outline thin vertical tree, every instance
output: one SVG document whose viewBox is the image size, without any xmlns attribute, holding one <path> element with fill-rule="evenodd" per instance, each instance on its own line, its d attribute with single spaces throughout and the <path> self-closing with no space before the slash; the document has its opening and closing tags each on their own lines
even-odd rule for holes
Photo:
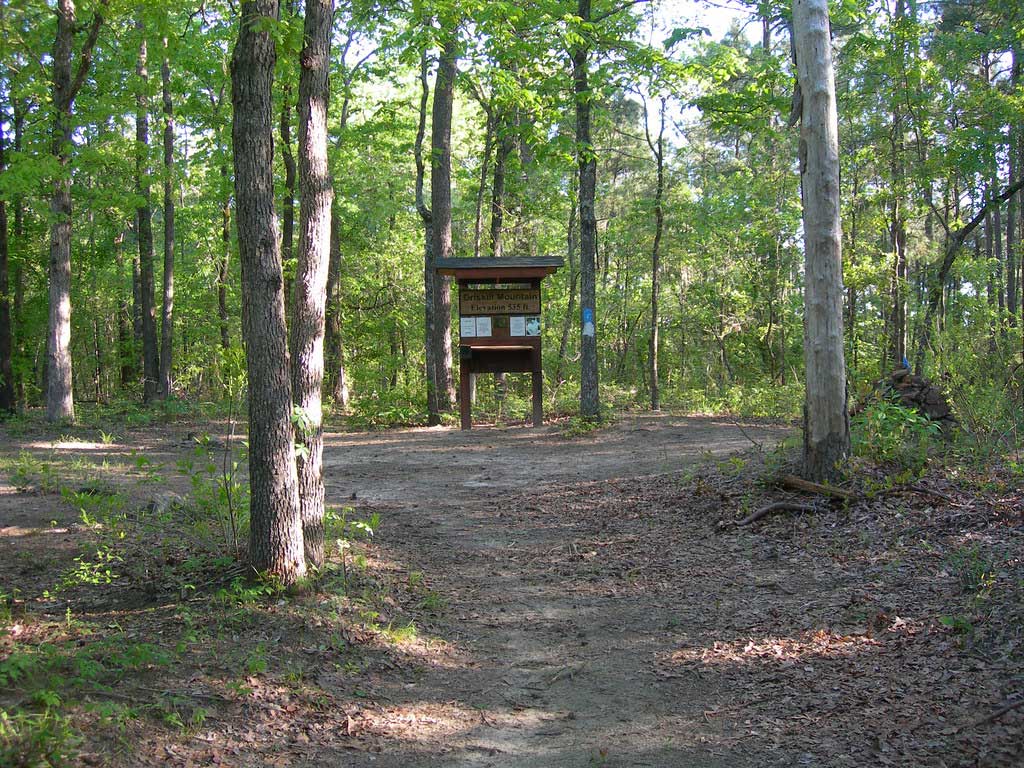
<svg viewBox="0 0 1024 768">
<path fill-rule="evenodd" d="M 165 400 L 170 396 L 172 389 L 172 368 L 174 324 L 174 279 L 175 213 L 174 190 L 174 120 L 168 40 L 166 35 L 163 39 L 164 54 L 161 69 L 162 100 L 164 113 L 163 150 L 164 176 L 163 185 L 164 248 L 163 253 L 163 299 L 162 303 L 158 395 Z"/>
<path fill-rule="evenodd" d="M 305 0 L 304 46 L 300 55 L 298 165 L 300 180 L 300 202 L 298 259 L 296 267 L 292 348 L 295 357 L 292 369 L 293 398 L 302 415 L 298 429 L 297 443 L 302 447 L 297 465 L 304 547 L 307 564 L 319 567 L 324 563 L 324 486 L 322 474 L 323 437 L 322 408 L 326 291 L 330 254 L 332 205 L 334 193 L 329 170 L 327 117 L 329 93 L 328 78 L 333 8 L 333 0 Z"/>
<path fill-rule="evenodd" d="M 580 293 L 581 321 L 581 361 L 580 414 L 583 418 L 594 420 L 600 418 L 596 324 L 596 215 L 595 210 L 597 163 L 591 128 L 591 109 L 594 96 L 589 81 L 589 62 L 590 42 L 581 40 L 571 52 L 576 122 L 576 147 L 579 181 Z M 579 0 L 577 14 L 584 26 L 591 23 L 591 0 Z"/>
<path fill-rule="evenodd" d="M 827 0 L 793 0 L 793 28 L 799 87 L 802 95 L 801 128 L 799 147 L 805 247 L 805 320 L 804 343 L 806 386 L 804 413 L 804 472 L 811 479 L 820 480 L 834 475 L 849 455 L 850 441 L 843 335 L 843 283 L 842 279 L 838 123 Z"/>
<path fill-rule="evenodd" d="M 243 332 L 245 337 L 249 393 L 249 443 L 250 509 L 249 560 L 256 570 L 272 574 L 288 585 L 306 575 L 292 424 L 292 396 L 289 367 L 282 268 L 273 185 L 273 86 L 276 50 L 269 23 L 278 16 L 278 0 L 248 0 L 241 5 L 239 31 L 231 62 L 233 116 L 232 125 L 238 241 L 242 273 Z"/>
<path fill-rule="evenodd" d="M 74 0 L 57 0 L 57 28 L 52 57 L 52 126 L 51 151 L 59 170 L 55 176 L 50 204 L 49 309 L 47 347 L 47 420 L 51 422 L 72 421 L 74 417 L 73 368 L 71 353 L 71 253 L 72 209 L 70 164 L 73 127 L 72 117 L 74 101 L 89 72 L 93 51 L 103 20 L 101 13 L 109 0 L 101 0 L 90 24 L 73 73 L 73 48 L 77 22 Z"/>
<path fill-rule="evenodd" d="M 145 24 L 141 14 L 136 18 L 136 29 L 140 37 L 136 71 L 138 79 L 136 98 L 136 141 L 135 186 L 139 202 L 136 211 L 138 255 L 139 253 L 143 368 L 143 401 L 148 403 L 155 399 L 158 391 L 159 369 L 159 347 L 157 337 L 155 310 L 154 242 L 152 226 L 152 210 L 150 185 L 149 144 L 148 51 Z"/>
<path fill-rule="evenodd" d="M 9 270 L 8 220 L 6 199 L 0 197 L 0 415 L 14 412 L 16 404 L 12 358 L 13 350 L 13 334 L 11 313 Z M 2 118 L 0 118 L 0 176 L 6 171 L 5 143 L 6 137 Z M 2 20 L 2 8 L 0 8 L 0 20 Z"/>
</svg>

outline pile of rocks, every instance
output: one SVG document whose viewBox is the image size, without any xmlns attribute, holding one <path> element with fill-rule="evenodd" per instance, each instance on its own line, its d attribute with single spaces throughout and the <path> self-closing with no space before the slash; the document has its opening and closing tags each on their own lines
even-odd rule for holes
<svg viewBox="0 0 1024 768">
<path fill-rule="evenodd" d="M 889 376 L 875 386 L 883 397 L 891 398 L 896 397 L 901 405 L 915 410 L 940 425 L 944 431 L 956 425 L 957 421 L 953 415 L 945 395 L 927 379 L 914 375 L 909 368 L 900 368 L 891 372 Z"/>
</svg>

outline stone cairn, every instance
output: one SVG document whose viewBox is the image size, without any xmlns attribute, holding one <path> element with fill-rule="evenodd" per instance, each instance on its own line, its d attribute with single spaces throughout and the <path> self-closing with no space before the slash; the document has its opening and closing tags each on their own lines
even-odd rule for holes
<svg viewBox="0 0 1024 768">
<path fill-rule="evenodd" d="M 883 397 L 896 399 L 901 405 L 913 409 L 937 423 L 945 433 L 957 424 L 944 393 L 926 379 L 913 374 L 909 368 L 898 368 L 890 373 L 888 377 L 876 383 L 876 390 Z"/>
</svg>

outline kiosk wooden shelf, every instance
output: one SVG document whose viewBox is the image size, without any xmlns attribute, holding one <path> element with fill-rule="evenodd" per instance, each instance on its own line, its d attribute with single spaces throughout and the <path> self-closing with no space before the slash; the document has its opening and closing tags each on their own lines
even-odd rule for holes
<svg viewBox="0 0 1024 768">
<path fill-rule="evenodd" d="M 540 427 L 543 422 L 543 405 L 541 335 L 542 314 L 541 281 L 563 265 L 563 261 L 557 257 L 511 258 L 459 258 L 437 259 L 437 273 L 455 278 L 459 288 L 460 419 L 462 429 L 471 429 L 470 375 L 480 373 L 532 373 L 533 424 Z"/>
</svg>

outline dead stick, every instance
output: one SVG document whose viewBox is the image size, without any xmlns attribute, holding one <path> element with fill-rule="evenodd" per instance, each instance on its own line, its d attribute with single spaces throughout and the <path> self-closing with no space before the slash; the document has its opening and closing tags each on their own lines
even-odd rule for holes
<svg viewBox="0 0 1024 768">
<path fill-rule="evenodd" d="M 851 501 L 860 498 L 858 494 L 852 491 L 834 486 L 805 480 L 796 476 L 787 474 L 782 474 L 779 478 L 778 482 L 783 486 L 808 493 L 824 495 Z"/>
<path fill-rule="evenodd" d="M 786 501 L 780 501 L 765 506 L 757 510 L 746 517 L 735 521 L 721 521 L 718 525 L 719 528 L 735 527 L 743 527 L 751 524 L 773 512 L 782 510 L 813 513 L 817 511 L 816 506 Z"/>
<path fill-rule="evenodd" d="M 973 723 L 971 727 L 977 727 L 994 721 L 1006 714 L 1014 710 L 1024 706 L 1024 697 L 1015 701 L 1009 702 L 993 713 Z"/>
</svg>

